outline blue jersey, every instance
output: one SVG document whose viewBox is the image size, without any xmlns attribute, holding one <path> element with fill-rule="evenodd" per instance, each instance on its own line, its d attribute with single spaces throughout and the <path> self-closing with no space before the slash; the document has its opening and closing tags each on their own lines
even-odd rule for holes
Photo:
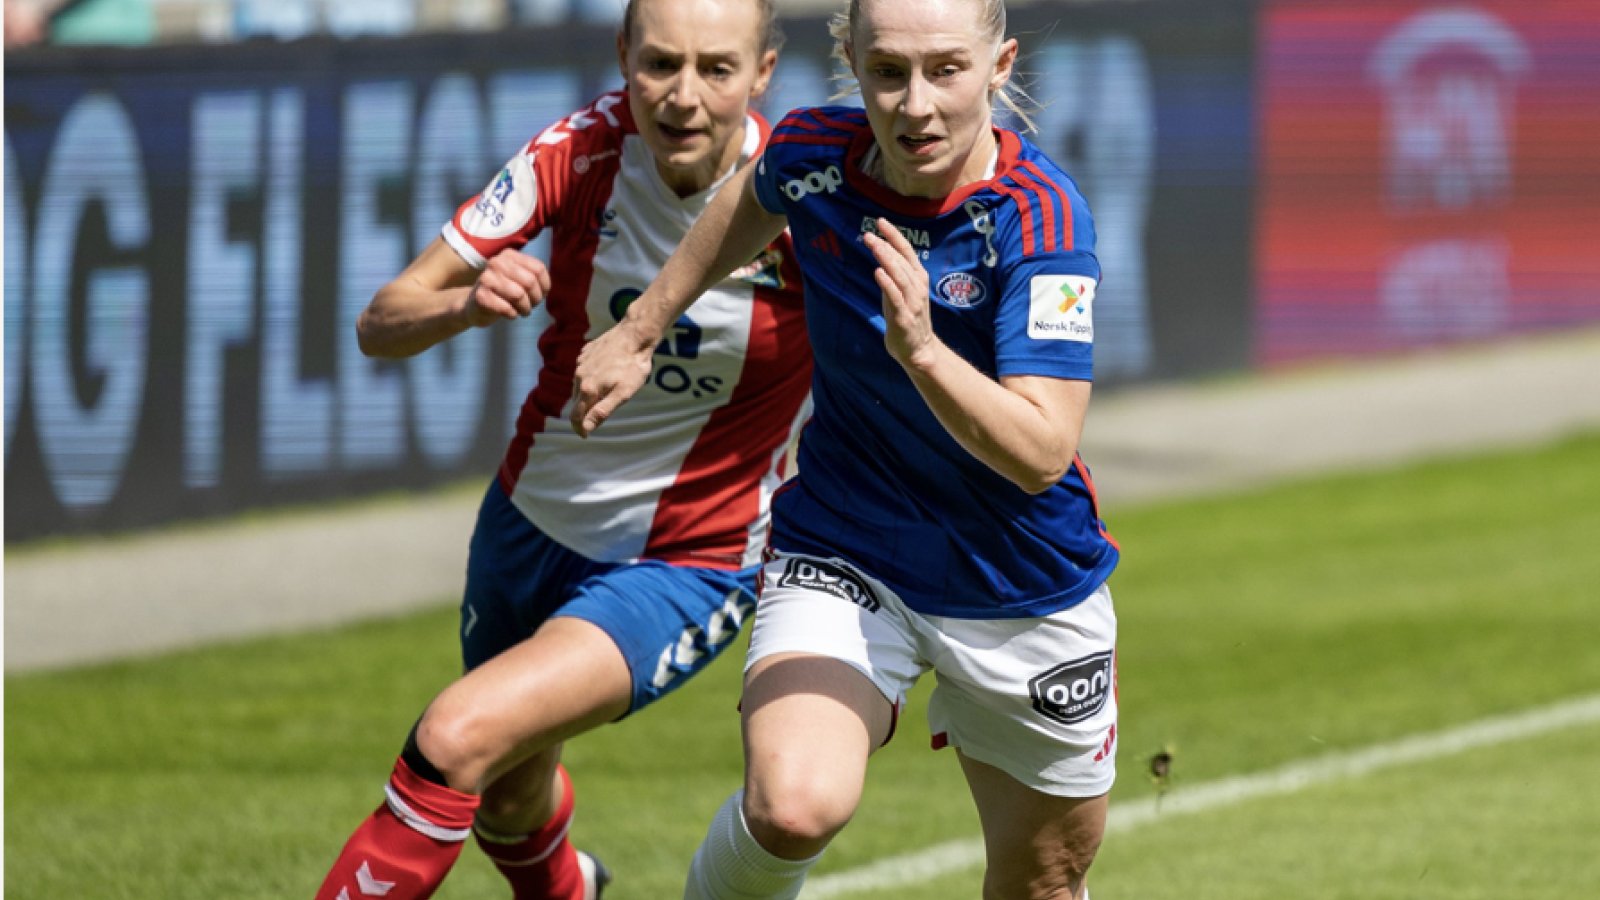
<svg viewBox="0 0 1600 900">
<path fill-rule="evenodd" d="M 756 195 L 765 209 L 787 217 L 804 277 L 806 322 L 814 352 L 814 413 L 801 442 L 798 476 L 775 497 L 772 545 L 779 550 L 843 558 L 887 584 L 920 613 L 965 618 L 1032 617 L 1074 606 L 1105 581 L 1118 561 L 1118 549 L 1100 520 L 1088 471 L 1079 458 L 1060 482 L 1038 496 L 1027 493 L 963 449 L 932 413 L 906 373 L 885 349 L 881 291 L 872 279 L 877 263 L 859 236 L 883 216 L 904 234 L 928 271 L 934 331 L 943 342 L 991 379 L 1020 374 L 1089 381 L 1092 375 L 1092 301 L 1099 270 L 1088 208 L 1070 177 L 1023 137 L 998 127 L 999 154 L 993 177 L 939 199 L 905 198 L 873 180 L 863 169 L 875 145 L 862 109 L 828 107 L 795 110 L 775 130 L 753 176 Z"/>
</svg>

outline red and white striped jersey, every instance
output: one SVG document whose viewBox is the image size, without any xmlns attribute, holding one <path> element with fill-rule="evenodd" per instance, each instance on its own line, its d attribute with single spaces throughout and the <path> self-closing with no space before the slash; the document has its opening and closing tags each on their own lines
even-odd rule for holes
<svg viewBox="0 0 1600 900">
<path fill-rule="evenodd" d="M 579 439 L 566 422 L 576 359 L 583 345 L 616 324 L 627 307 L 651 282 L 721 183 L 687 199 L 676 196 L 661 179 L 650 151 L 638 133 L 623 93 L 614 91 L 545 130 L 514 156 L 481 194 L 463 204 L 441 233 L 465 260 L 479 268 L 504 248 L 520 248 L 547 228 L 551 231 L 551 289 L 545 302 L 552 322 L 539 340 L 542 361 L 536 382 L 525 400 L 498 477 L 516 505 L 540 529 L 575 552 L 600 561 L 654 560 L 719 568 L 740 568 L 757 563 L 769 529 L 769 500 L 782 479 L 787 447 L 809 413 L 811 357 L 804 326 L 800 279 L 787 233 L 693 304 L 658 347 L 647 385 L 587 439 Z M 756 156 L 769 128 L 753 113 L 746 127 L 742 161 Z"/>
</svg>

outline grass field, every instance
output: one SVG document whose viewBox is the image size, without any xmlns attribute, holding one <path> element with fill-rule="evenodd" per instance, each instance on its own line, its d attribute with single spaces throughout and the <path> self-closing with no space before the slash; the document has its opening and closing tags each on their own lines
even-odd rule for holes
<svg viewBox="0 0 1600 900">
<path fill-rule="evenodd" d="M 1175 752 L 1170 798 L 1193 786 L 1600 691 L 1600 435 L 1532 452 L 1463 459 L 1383 473 L 1308 482 L 1239 496 L 1109 513 L 1126 558 L 1113 583 L 1121 620 L 1122 774 L 1113 803 L 1152 796 L 1144 760 L 1163 747 Z M 153 660 L 5 679 L 6 897 L 152 900 L 309 897 L 348 832 L 379 800 L 382 782 L 411 720 L 457 669 L 453 612 L 443 611 L 324 633 L 220 647 Z M 1600 728 L 1592 724 L 1129 829 L 1109 839 L 1092 878 L 1096 900 L 1300 898 L 1546 900 L 1592 896 L 1600 876 L 1594 840 L 1600 833 Z M 574 836 L 617 868 L 616 900 L 677 898 L 684 868 L 713 809 L 739 781 L 735 663 L 730 659 L 663 704 L 567 748 L 581 798 Z M 951 754 L 928 752 L 919 696 L 894 742 L 875 759 L 862 809 L 816 872 L 827 874 L 976 833 L 976 819 Z M 438 896 L 447 900 L 506 896 L 493 872 L 472 847 Z M 977 868 L 869 895 L 880 898 L 976 898 L 980 875 Z"/>
</svg>

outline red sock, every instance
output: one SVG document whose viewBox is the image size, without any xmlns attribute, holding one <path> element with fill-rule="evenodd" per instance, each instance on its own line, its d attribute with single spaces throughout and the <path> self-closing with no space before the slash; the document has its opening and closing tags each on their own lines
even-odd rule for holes
<svg viewBox="0 0 1600 900">
<path fill-rule="evenodd" d="M 386 900 L 420 900 L 431 897 L 460 854 L 480 799 L 419 778 L 402 759 L 397 761 L 386 788 L 387 800 L 352 834 L 315 897 L 319 900 L 361 900 L 366 897 L 382 897 Z"/>
<path fill-rule="evenodd" d="M 574 810 L 574 795 L 571 781 L 564 767 L 557 766 L 563 789 L 563 797 L 554 815 L 547 823 L 530 835 L 508 842 L 476 832 L 477 842 L 512 886 L 514 900 L 583 900 L 585 890 L 576 852 L 567 836 Z"/>
</svg>

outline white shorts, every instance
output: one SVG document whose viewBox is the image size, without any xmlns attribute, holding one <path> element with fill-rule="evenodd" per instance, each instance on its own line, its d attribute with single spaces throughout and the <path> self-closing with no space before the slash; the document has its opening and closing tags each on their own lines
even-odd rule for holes
<svg viewBox="0 0 1600 900">
<path fill-rule="evenodd" d="M 967 757 L 992 765 L 1039 792 L 1066 797 L 1095 797 L 1108 791 L 1114 783 L 1117 711 L 1115 651 L 1116 621 L 1109 590 L 1104 584 L 1077 606 L 1042 618 L 977 620 L 923 615 L 908 608 L 888 587 L 841 560 L 778 553 L 765 565 L 745 670 L 767 655 L 798 652 L 829 657 L 849 664 L 870 679 L 898 711 L 916 680 L 931 668 L 938 679 L 927 710 L 935 748 L 954 745 Z"/>
</svg>

